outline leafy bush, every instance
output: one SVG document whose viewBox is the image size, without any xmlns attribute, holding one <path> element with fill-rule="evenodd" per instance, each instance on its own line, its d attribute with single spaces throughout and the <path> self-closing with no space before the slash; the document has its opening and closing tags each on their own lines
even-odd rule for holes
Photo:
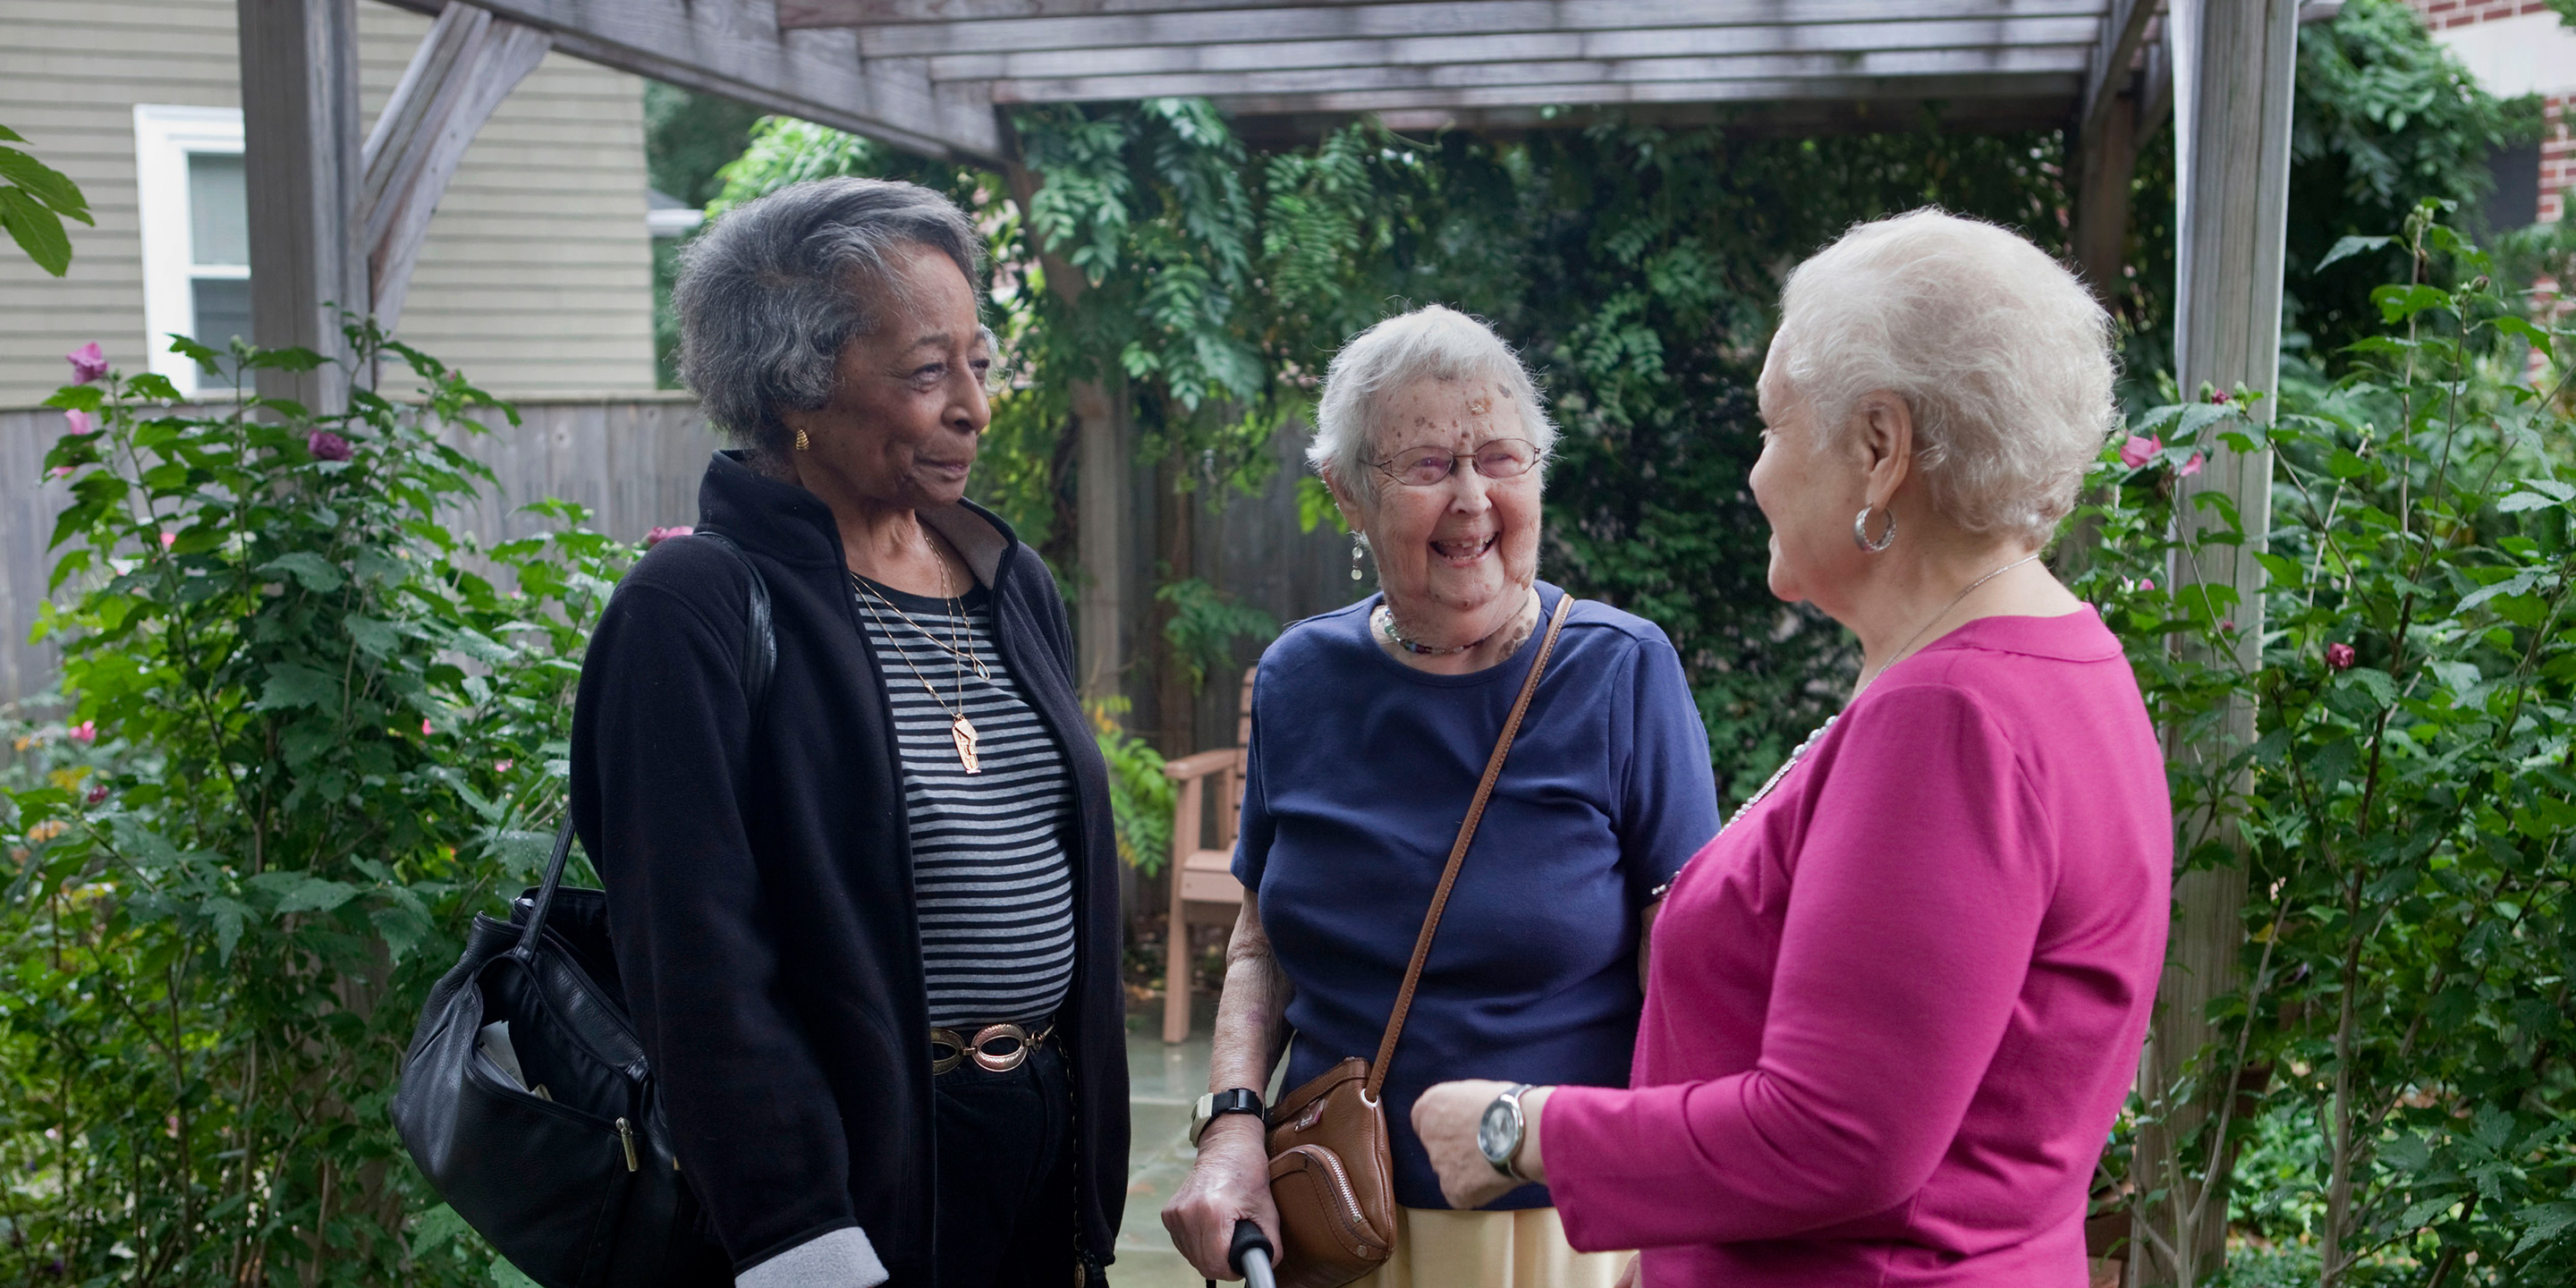
<svg viewBox="0 0 2576 1288">
<path fill-rule="evenodd" d="M 70 725 L 18 733 L 19 766 L 0 806 L 0 831 L 11 836 L 0 941 L 15 978 L 0 999 L 0 1274 L 24 1281 L 359 1284 L 487 1282 L 490 1254 L 424 1191 L 383 1114 L 421 995 L 459 949 L 462 924 L 531 876 L 559 808 L 570 695 L 583 637 L 628 553 L 557 504 L 558 533 L 480 551 L 446 527 L 447 511 L 491 479 L 439 434 L 493 401 L 427 356 L 353 327 L 359 363 L 401 360 L 426 386 L 417 406 L 358 389 L 342 415 L 246 396 L 229 416 L 182 416 L 166 379 L 112 374 L 53 395 L 73 427 L 45 458 L 74 496 L 54 531 L 55 585 L 79 589 L 71 609 L 45 612 L 38 631 L 63 639 Z M 226 364 L 309 369 L 310 352 L 237 350 Z M 225 355 L 179 343 L 211 371 Z"/>
<path fill-rule="evenodd" d="M 2244 988 L 2224 1004 L 2225 1040 L 2199 1056 L 2190 1084 L 2136 1106 L 2147 1120 L 2208 1098 L 2198 1088 L 2260 1088 L 2259 1098 L 2226 1097 L 2185 1163 L 2204 1170 L 2222 1138 L 2252 1164 L 2237 1215 L 2266 1246 L 2247 1255 L 2247 1282 L 2304 1259 L 2318 1283 L 2565 1283 L 2576 1275 L 2576 884 L 2576 630 L 2576 476 L 2566 419 L 2552 400 L 2576 365 L 2567 330 L 2544 332 L 2494 287 L 2485 255 L 2436 220 L 2428 202 L 2398 241 L 2413 275 L 2371 293 L 2384 329 L 2353 346 L 2351 374 L 2317 397 L 2291 396 L 2267 429 L 2239 398 L 2171 404 L 2141 418 L 2127 464 L 2105 455 L 2102 555 L 2081 587 L 2126 638 L 2158 723 L 2169 731 L 2178 832 L 2190 866 L 2249 865 Z M 2257 556 L 2269 576 L 2259 665 L 2233 665 L 2241 607 L 2227 587 L 2175 583 L 2201 547 L 2244 539 L 2222 496 L 2201 494 L 2209 531 L 2177 537 L 2176 476 L 2219 448 L 2274 452 L 2271 540 Z M 2234 760 L 2188 753 L 2218 743 L 2230 704 L 2252 704 L 2257 740 Z M 2524 377 L 2555 343 L 2558 374 L 2538 387 Z M 2170 1240 L 2141 1221 L 2142 1240 Z"/>
</svg>

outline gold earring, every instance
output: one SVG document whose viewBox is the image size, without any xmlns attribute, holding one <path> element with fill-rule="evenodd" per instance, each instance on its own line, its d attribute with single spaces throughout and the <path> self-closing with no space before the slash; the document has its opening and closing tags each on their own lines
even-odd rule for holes
<svg viewBox="0 0 2576 1288">
<path fill-rule="evenodd" d="M 810 442 L 806 430 L 798 428 L 795 435 L 794 444 L 794 450 L 802 452 L 810 449 Z"/>
</svg>

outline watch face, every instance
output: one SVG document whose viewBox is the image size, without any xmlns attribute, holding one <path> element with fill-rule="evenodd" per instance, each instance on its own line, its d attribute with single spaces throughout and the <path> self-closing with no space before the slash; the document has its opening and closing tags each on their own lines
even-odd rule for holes
<svg viewBox="0 0 2576 1288">
<path fill-rule="evenodd" d="M 1511 1106 L 1500 1099 L 1488 1106 L 1480 1122 L 1478 1130 L 1478 1142 L 1480 1149 L 1489 1161 L 1500 1163 L 1509 1158 L 1516 1145 L 1515 1118 Z"/>
</svg>

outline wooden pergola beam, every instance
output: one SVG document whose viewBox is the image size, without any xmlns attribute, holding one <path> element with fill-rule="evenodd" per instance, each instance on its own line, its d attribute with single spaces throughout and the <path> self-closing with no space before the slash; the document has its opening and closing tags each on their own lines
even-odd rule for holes
<svg viewBox="0 0 2576 1288">
<path fill-rule="evenodd" d="M 1170 96 L 1206 96 L 1230 103 L 1298 96 L 1321 102 L 1336 96 L 1385 95 L 1390 103 L 1448 102 L 1461 106 L 1511 102 L 1588 103 L 1696 99 L 1719 101 L 1920 93 L 1902 88 L 1917 81 L 1949 81 L 1951 93 L 2030 93 L 2032 78 L 2053 76 L 2071 89 L 2082 72 L 2084 50 L 1907 50 L 1855 56 L 1798 54 L 1733 57 L 1369 67 L 1124 76 L 1091 76 L 989 82 L 996 104 L 1126 100 Z"/>
<path fill-rule="evenodd" d="M 347 401 L 349 353 L 338 310 L 364 311 L 369 303 L 368 274 L 353 220 L 359 205 L 360 131 L 355 0 L 240 0 L 238 22 L 252 302 L 252 340 L 261 347 L 304 347 L 333 360 L 305 373 L 266 368 L 257 373 L 257 390 L 262 396 L 291 399 L 319 411 L 334 411 Z"/>
<path fill-rule="evenodd" d="M 2105 0 L 1923 0 L 1892 16 L 1885 0 L 1414 0 L 1410 3 L 1326 4 L 1249 0 L 1221 9 L 1053 17 L 872 24 L 846 14 L 832 21 L 806 7 L 819 0 L 778 0 L 783 25 L 851 27 L 859 31 L 861 51 L 871 58 L 1300 41 L 1536 33 L 1553 34 L 1791 26 L 1837 23 L 2076 17 L 2099 21 Z"/>
<path fill-rule="evenodd" d="M 2081 15 L 2028 18 L 1829 23 L 1805 26 L 1769 25 L 1718 28 L 1668 28 L 1572 33 L 1511 33 L 1365 39 L 1309 40 L 940 55 L 929 60 L 933 80 L 992 80 L 1239 72 L 1329 68 L 1424 67 L 1601 60 L 1643 60 L 1770 55 L 1844 58 L 1893 52 L 1970 51 L 1996 48 L 2078 50 L 2091 45 L 2100 23 Z"/>
<path fill-rule="evenodd" d="M 2104 17 L 2088 71 L 2077 131 L 2079 149 L 2089 152 L 2099 147 L 2123 93 L 2132 81 L 2132 66 L 2140 52 L 2148 26 L 2158 10 L 2158 0 L 2113 0 L 2111 11 Z"/>
<path fill-rule="evenodd" d="M 1006 153 L 999 126 L 977 85 L 933 85 L 921 59 L 867 56 L 852 31 L 782 31 L 770 0 L 491 0 L 483 6 L 505 18 L 540 29 L 564 52 L 589 61 L 870 137 L 920 154 L 998 165 Z M 444 0 L 389 0 L 403 8 L 435 16 Z"/>
</svg>

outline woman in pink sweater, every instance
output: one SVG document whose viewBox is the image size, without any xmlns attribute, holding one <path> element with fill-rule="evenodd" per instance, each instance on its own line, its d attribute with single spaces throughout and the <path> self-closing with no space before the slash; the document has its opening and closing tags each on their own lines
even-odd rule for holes
<svg viewBox="0 0 2576 1288">
<path fill-rule="evenodd" d="M 1770 587 L 1782 600 L 1810 602 L 1856 634 L 1863 659 L 1852 698 L 1678 875 L 1653 926 L 1646 1004 L 1628 1090 L 1453 1081 L 1425 1093 L 1412 1115 L 1452 1204 L 1469 1208 L 1528 1179 L 1546 1182 L 1577 1249 L 1642 1248 L 1637 1277 L 1650 1286 L 2082 1286 L 2088 1184 L 2135 1069 L 2164 950 L 2173 836 L 2161 754 L 2119 641 L 2037 561 L 2113 425 L 2107 319 L 2077 279 L 2012 232 L 1926 210 L 1856 228 L 1793 273 L 1759 390 L 1766 442 L 1750 483 L 1773 529 Z"/>
</svg>

